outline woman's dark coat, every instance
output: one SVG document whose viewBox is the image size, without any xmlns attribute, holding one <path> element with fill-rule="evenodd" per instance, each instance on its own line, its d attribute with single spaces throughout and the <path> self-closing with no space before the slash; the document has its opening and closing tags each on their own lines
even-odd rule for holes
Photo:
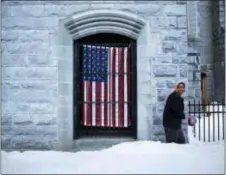
<svg viewBox="0 0 226 175">
<path fill-rule="evenodd" d="M 183 98 L 175 91 L 169 95 L 166 101 L 166 103 L 163 114 L 163 126 L 167 128 L 174 129 L 180 129 L 181 127 L 182 118 L 183 119 L 185 119 L 184 108 Z"/>
</svg>

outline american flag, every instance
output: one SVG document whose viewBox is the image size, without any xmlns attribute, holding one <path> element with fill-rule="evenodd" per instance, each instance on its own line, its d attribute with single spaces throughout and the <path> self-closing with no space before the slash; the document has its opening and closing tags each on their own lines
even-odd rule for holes
<svg viewBox="0 0 226 175">
<path fill-rule="evenodd" d="M 128 127 L 130 124 L 130 117 L 129 106 L 128 102 L 130 101 L 130 61 L 128 49 L 127 47 L 122 47 L 118 48 L 114 47 L 103 47 L 97 46 L 83 45 L 83 102 L 83 111 L 82 124 L 86 126 L 118 127 Z"/>
</svg>

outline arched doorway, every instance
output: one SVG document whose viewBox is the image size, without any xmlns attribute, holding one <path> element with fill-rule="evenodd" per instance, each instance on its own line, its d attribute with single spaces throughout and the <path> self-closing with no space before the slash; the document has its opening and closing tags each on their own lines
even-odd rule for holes
<svg viewBox="0 0 226 175">
<path fill-rule="evenodd" d="M 137 137 L 137 96 L 136 64 L 137 66 L 136 57 L 136 40 L 130 38 L 122 35 L 109 33 L 98 33 L 100 34 L 89 35 L 74 41 L 74 97 L 74 139 L 90 136 L 105 136 L 109 137 L 114 136 L 121 136 L 119 137 L 127 136 L 135 138 Z"/>
<path fill-rule="evenodd" d="M 95 37 L 102 38 L 97 35 L 103 35 L 105 40 L 107 38 L 118 38 L 119 43 L 123 43 L 121 39 L 125 39 L 127 45 L 129 40 L 132 50 L 135 54 L 131 54 L 137 57 L 137 61 L 132 62 L 132 67 L 137 66 L 135 74 L 134 82 L 136 83 L 137 87 L 136 95 L 134 100 L 137 104 L 137 123 L 137 129 L 133 128 L 132 131 L 132 135 L 138 139 L 148 139 L 153 129 L 152 111 L 150 106 L 153 105 L 156 94 L 151 92 L 150 87 L 152 76 L 149 71 L 149 67 L 151 67 L 149 59 L 151 56 L 155 55 L 153 43 L 150 42 L 151 38 L 151 29 L 148 20 L 138 14 L 131 12 L 128 10 L 98 9 L 87 10 L 78 12 L 69 16 L 65 19 L 60 21 L 59 30 L 55 37 L 53 39 L 56 44 L 54 50 L 56 50 L 56 56 L 58 59 L 58 88 L 59 86 L 58 94 L 57 117 L 58 131 L 56 149 L 63 150 L 70 150 L 74 146 L 75 140 L 79 136 L 73 131 L 79 131 L 73 126 L 79 126 L 77 120 L 74 120 L 74 116 L 78 116 L 77 111 L 78 106 L 74 105 L 74 99 L 79 98 L 74 96 L 74 87 L 81 87 L 80 84 L 75 84 L 77 75 L 74 70 L 74 66 L 80 66 L 74 61 L 79 49 L 75 44 L 79 45 L 79 41 L 92 41 Z M 135 117 L 136 108 L 131 108 L 135 111 L 133 113 Z M 147 96 L 152 98 L 143 98 Z M 111 39 L 108 42 L 112 43 Z M 123 133 L 118 132 L 122 135 Z"/>
</svg>

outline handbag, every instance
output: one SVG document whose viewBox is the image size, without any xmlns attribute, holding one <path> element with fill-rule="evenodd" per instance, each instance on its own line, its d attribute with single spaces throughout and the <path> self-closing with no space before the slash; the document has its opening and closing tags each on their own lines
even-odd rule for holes
<svg viewBox="0 0 226 175">
<path fill-rule="evenodd" d="M 188 117 L 188 125 L 190 126 L 194 126 L 197 122 L 197 121 L 196 117 L 192 114 L 191 113 Z"/>
</svg>

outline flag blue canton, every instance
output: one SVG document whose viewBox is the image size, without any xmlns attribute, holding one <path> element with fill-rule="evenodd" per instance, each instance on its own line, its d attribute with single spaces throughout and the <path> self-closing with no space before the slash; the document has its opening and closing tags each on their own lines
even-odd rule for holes
<svg viewBox="0 0 226 175">
<path fill-rule="evenodd" d="M 86 81 L 105 82 L 107 82 L 108 66 L 108 58 L 109 50 L 108 48 L 104 48 L 92 46 L 93 47 L 87 46 L 83 46 L 83 74 L 84 72 L 83 80 Z"/>
</svg>

